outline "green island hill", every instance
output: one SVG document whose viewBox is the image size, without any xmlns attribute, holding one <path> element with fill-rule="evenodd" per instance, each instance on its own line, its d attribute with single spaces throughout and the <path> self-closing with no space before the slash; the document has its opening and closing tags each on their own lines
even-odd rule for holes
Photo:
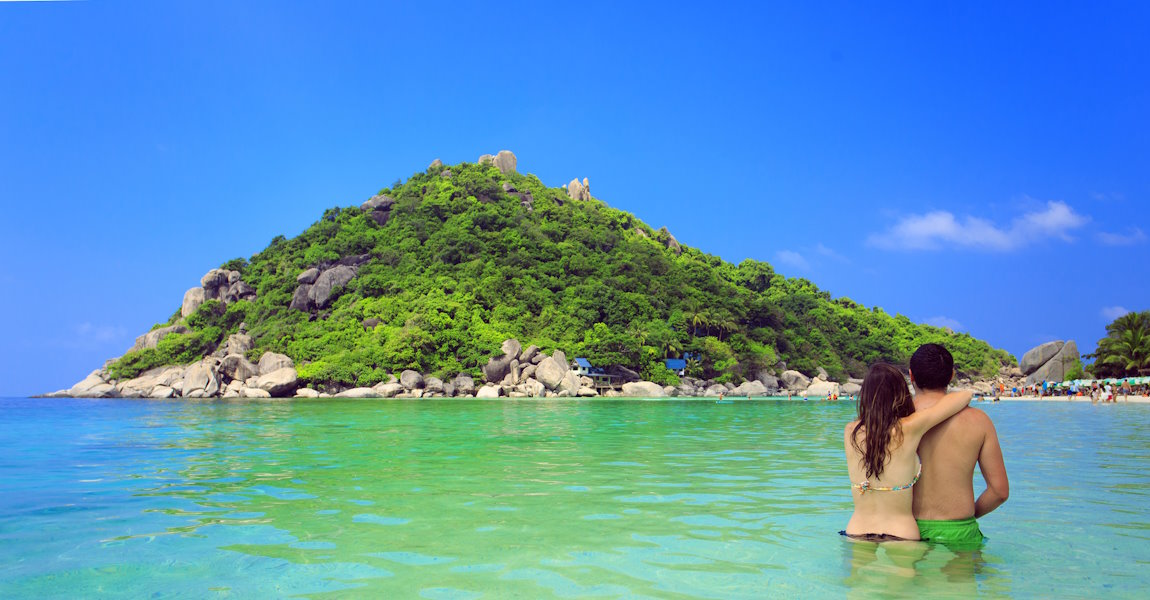
<svg viewBox="0 0 1150 600">
<path fill-rule="evenodd" d="M 379 397 L 667 395 L 854 395 L 868 365 L 882 360 L 902 365 L 921 343 L 938 342 L 953 351 L 960 379 L 987 381 L 1018 371 L 1014 357 L 975 338 L 860 305 L 845 297 L 833 298 L 806 279 L 783 277 L 767 263 L 748 259 L 736 265 L 679 243 L 666 228 L 656 229 L 592 196 L 587 178 L 551 188 L 532 175 L 518 173 L 515 154 L 505 151 L 447 167 L 437 159 L 424 171 L 380 191 L 358 206 L 333 208 L 292 240 L 279 236 L 250 259 L 237 258 L 208 272 L 170 317 L 139 337 L 126 354 L 111 360 L 71 388 L 47 395 L 85 397 Z"/>
</svg>

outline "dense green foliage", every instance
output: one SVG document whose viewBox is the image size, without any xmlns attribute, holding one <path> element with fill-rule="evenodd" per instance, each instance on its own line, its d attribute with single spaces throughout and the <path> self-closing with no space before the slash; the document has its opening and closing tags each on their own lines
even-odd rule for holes
<svg viewBox="0 0 1150 600">
<path fill-rule="evenodd" d="M 661 364 L 664 357 L 688 356 L 688 375 L 737 381 L 783 362 L 810 375 L 821 365 L 835 379 L 862 375 L 868 364 L 881 360 L 903 363 L 921 342 L 941 342 L 953 351 L 960 373 L 990 376 L 1014 358 L 970 336 L 920 324 L 826 294 L 807 280 L 781 277 L 766 263 L 747 260 L 735 266 L 693 248 L 672 251 L 666 230 L 654 230 L 631 215 L 596 200 L 571 202 L 561 188 L 546 188 L 534 175 L 502 174 L 496 167 L 464 163 L 452 167 L 450 179 L 430 171 L 380 191 L 396 199 L 389 222 L 380 227 L 358 208 L 334 208 L 293 240 L 277 237 L 257 256 L 228 262 L 258 293 L 257 300 L 229 305 L 225 314 L 188 318 L 197 343 L 231 334 L 242 319 L 255 340 L 252 359 L 270 349 L 293 357 L 304 381 L 319 386 L 371 385 L 405 367 L 448 377 L 458 372 L 479 373 L 479 368 L 507 337 L 588 358 L 596 365 L 622 364 L 657 382 L 674 384 L 678 378 Z M 329 265 L 342 257 L 367 254 L 369 259 L 329 306 L 315 316 L 289 308 L 297 276 L 308 267 Z M 192 342 L 168 343 L 145 357 L 124 357 L 121 364 L 185 359 Z M 530 208 L 501 187 L 504 181 L 534 196 Z M 379 318 L 379 325 L 367 329 L 362 322 Z"/>
<path fill-rule="evenodd" d="M 1131 312 L 1116 319 L 1106 327 L 1107 336 L 1099 340 L 1096 353 L 1091 356 L 1095 359 L 1092 369 L 1094 376 L 1100 378 L 1136 376 L 1150 373 L 1150 310 L 1139 312 Z"/>
</svg>

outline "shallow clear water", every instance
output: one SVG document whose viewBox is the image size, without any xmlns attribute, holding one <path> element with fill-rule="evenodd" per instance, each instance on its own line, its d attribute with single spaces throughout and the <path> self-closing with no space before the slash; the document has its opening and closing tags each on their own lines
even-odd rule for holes
<svg viewBox="0 0 1150 600">
<path fill-rule="evenodd" d="M 999 428 L 1012 484 L 1011 500 L 981 523 L 990 540 L 979 553 L 957 554 L 921 543 L 906 551 L 847 542 L 836 534 L 849 517 L 850 497 L 840 435 L 854 408 L 844 403 L 768 401 L 417 401 L 357 400 L 217 402 L 0 399 L 0 597 L 302 597 L 545 598 L 549 597 L 756 598 L 767 596 L 996 596 L 1141 596 L 1150 585 L 1150 472 L 1145 468 L 1150 442 L 1150 406 L 1031 403 L 981 404 Z"/>
</svg>

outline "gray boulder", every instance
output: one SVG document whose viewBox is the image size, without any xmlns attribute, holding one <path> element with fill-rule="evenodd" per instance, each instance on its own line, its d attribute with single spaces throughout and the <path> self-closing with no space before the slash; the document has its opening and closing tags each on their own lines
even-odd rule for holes
<svg viewBox="0 0 1150 600">
<path fill-rule="evenodd" d="M 716 397 L 721 394 L 726 395 L 731 392 L 726 387 L 720 384 L 714 384 L 708 387 L 707 387 L 702 396 L 709 397 Z"/>
<path fill-rule="evenodd" d="M 861 391 L 861 385 L 853 382 L 848 382 L 840 386 L 841 393 L 844 395 L 857 396 Z"/>
<path fill-rule="evenodd" d="M 204 290 L 204 294 L 205 300 L 222 300 L 224 293 L 229 285 L 229 271 L 217 268 L 211 270 L 201 278 L 201 285 Z"/>
<path fill-rule="evenodd" d="M 578 375 L 573 371 L 568 370 L 563 379 L 557 386 L 557 391 L 561 392 L 565 392 L 572 397 L 576 396 L 578 391 L 582 386 Z"/>
<path fill-rule="evenodd" d="M 483 368 L 484 375 L 487 381 L 493 383 L 501 382 L 510 372 L 510 364 L 512 357 L 505 355 L 491 358 Z"/>
<path fill-rule="evenodd" d="M 731 391 L 733 395 L 746 396 L 755 396 L 759 397 L 768 395 L 766 386 L 764 386 L 759 380 L 753 380 L 744 382 Z"/>
<path fill-rule="evenodd" d="M 555 350 L 552 355 L 552 356 L 558 363 L 566 368 L 570 368 L 570 362 L 567 358 L 565 354 L 562 350 Z"/>
<path fill-rule="evenodd" d="M 376 398 L 381 397 L 381 394 L 373 388 L 369 387 L 359 387 L 342 391 L 336 394 L 335 397 L 340 398 Z"/>
<path fill-rule="evenodd" d="M 204 288 L 200 287 L 195 287 L 186 291 L 183 300 L 181 310 L 181 316 L 186 318 L 195 312 L 205 300 Z"/>
<path fill-rule="evenodd" d="M 804 390 L 808 388 L 810 384 L 810 379 L 798 371 L 790 370 L 782 371 L 780 378 L 787 390 Z"/>
<path fill-rule="evenodd" d="M 259 374 L 259 367 L 254 365 L 241 354 L 236 354 L 232 353 L 224 357 L 218 368 L 219 373 L 227 379 L 242 382 L 251 377 Z"/>
<path fill-rule="evenodd" d="M 309 299 L 313 307 L 322 308 L 327 306 L 334 292 L 343 287 L 355 277 L 356 269 L 345 265 L 338 265 L 322 272 L 317 278 L 308 293 Z"/>
<path fill-rule="evenodd" d="M 423 379 L 424 388 L 427 393 L 441 394 L 445 394 L 445 384 L 441 379 L 429 376 Z"/>
<path fill-rule="evenodd" d="M 385 195 L 377 195 L 362 204 L 360 208 L 374 221 L 380 226 L 385 225 L 389 218 L 391 210 L 395 202 L 395 200 Z"/>
<path fill-rule="evenodd" d="M 311 310 L 312 306 L 310 298 L 310 292 L 313 285 L 307 284 L 301 284 L 295 289 L 289 308 L 303 312 L 307 312 Z"/>
<path fill-rule="evenodd" d="M 482 387 L 476 392 L 476 398 L 497 398 L 503 395 L 503 388 L 499 386 L 490 384 Z"/>
<path fill-rule="evenodd" d="M 239 395 L 243 398 L 271 398 L 272 394 L 267 391 L 257 388 L 249 388 L 245 387 L 240 390 Z"/>
<path fill-rule="evenodd" d="M 553 357 L 545 357 L 537 366 L 534 376 L 537 380 L 544 384 L 549 390 L 555 390 L 561 381 L 563 381 L 569 371 L 569 369 L 565 363 L 561 363 Z"/>
<path fill-rule="evenodd" d="M 567 186 L 567 192 L 569 197 L 573 200 L 590 200 L 589 181 L 585 177 L 582 183 L 577 179 L 573 179 Z"/>
<path fill-rule="evenodd" d="M 283 367 L 259 376 L 256 387 L 267 392 L 273 397 L 292 397 L 298 387 L 298 377 L 294 367 Z"/>
<path fill-rule="evenodd" d="M 177 324 L 156 329 L 142 335 L 136 338 L 135 342 L 129 351 L 136 351 L 151 348 L 155 348 L 161 339 L 171 334 L 181 334 L 189 332 L 188 328 L 181 324 Z"/>
<path fill-rule="evenodd" d="M 457 394 L 469 396 L 475 393 L 475 389 L 474 381 L 471 376 L 466 374 L 460 373 L 452 380 L 452 384 Z"/>
<path fill-rule="evenodd" d="M 399 379 L 404 388 L 408 390 L 423 388 L 424 384 L 423 376 L 418 371 L 410 370 L 404 370 L 400 375 Z"/>
<path fill-rule="evenodd" d="M 501 149 L 491 162 L 504 174 L 516 171 L 517 165 L 517 157 L 510 151 Z"/>
<path fill-rule="evenodd" d="M 649 381 L 639 381 L 635 382 L 624 383 L 622 387 L 622 395 L 628 397 L 645 397 L 650 398 L 665 397 L 666 393 L 663 386 Z"/>
<path fill-rule="evenodd" d="M 825 381 L 820 379 L 812 382 L 802 395 L 809 397 L 824 397 L 830 395 L 840 394 L 840 387 L 838 383 Z"/>
<path fill-rule="evenodd" d="M 298 275 L 297 276 L 297 283 L 302 284 L 313 284 L 319 276 L 320 272 L 318 268 L 313 267 L 305 270 Z"/>
<path fill-rule="evenodd" d="M 202 362 L 190 366 L 186 369 L 183 377 L 182 394 L 186 397 L 210 397 L 216 395 L 220 388 L 220 382 L 216 372 L 210 367 Z M 195 392 L 202 392 L 202 394 L 195 395 Z"/>
<path fill-rule="evenodd" d="M 427 170 L 437 169 L 443 167 L 442 161 L 438 157 L 431 162 L 427 168 Z"/>
<path fill-rule="evenodd" d="M 494 160 L 494 156 L 490 154 L 482 154 L 477 160 L 477 164 L 479 165 L 492 164 Z"/>
<path fill-rule="evenodd" d="M 1031 349 L 1024 354 L 1019 365 L 1023 375 L 1031 375 L 1056 355 L 1057 355 L 1066 343 L 1062 341 L 1053 341 L 1042 344 Z"/>
<path fill-rule="evenodd" d="M 820 366 L 821 367 L 817 367 L 817 374 L 816 378 L 824 381 L 828 381 L 829 377 L 828 373 L 824 368 Z"/>
<path fill-rule="evenodd" d="M 501 344 L 501 349 L 504 354 L 513 358 L 518 358 L 520 354 L 522 347 L 519 341 L 515 339 L 507 339 Z"/>
<path fill-rule="evenodd" d="M 228 303 L 243 300 L 252 300 L 256 298 L 256 290 L 243 281 L 237 281 L 230 284 L 223 297 L 224 301 Z"/>
<path fill-rule="evenodd" d="M 1072 340 L 1062 345 L 1057 353 L 1026 378 L 1026 385 L 1040 384 L 1044 381 L 1050 382 L 1063 381 L 1067 372 L 1075 365 L 1080 358 L 1076 343 Z"/>
<path fill-rule="evenodd" d="M 295 397 L 298 398 L 318 398 L 320 394 L 318 391 L 308 388 L 300 388 L 296 390 Z"/>
<path fill-rule="evenodd" d="M 387 383 L 381 383 L 372 387 L 378 393 L 380 397 L 387 398 L 392 398 L 405 391 L 405 389 L 402 384 L 395 382 L 391 382 Z"/>
<path fill-rule="evenodd" d="M 273 352 L 265 352 L 261 357 L 258 364 L 260 374 L 266 374 L 288 367 L 294 368 L 294 363 L 291 358 L 285 355 Z"/>
<path fill-rule="evenodd" d="M 381 319 L 377 318 L 366 318 L 362 323 L 365 331 L 372 331 L 376 327 L 382 323 Z"/>
<path fill-rule="evenodd" d="M 86 378 L 75 384 L 67 391 L 73 397 L 85 397 L 84 394 L 95 387 L 106 383 L 101 375 L 99 369 L 89 374 Z"/>
<path fill-rule="evenodd" d="M 764 369 L 757 374 L 757 379 L 764 387 L 768 391 L 776 391 L 780 387 L 778 378 Z"/>
<path fill-rule="evenodd" d="M 522 351 L 519 357 L 520 363 L 523 364 L 531 363 L 533 358 L 537 355 L 539 351 L 539 347 L 533 344 Z"/>
<path fill-rule="evenodd" d="M 253 348 L 254 343 L 251 337 L 245 334 L 240 333 L 238 334 L 232 334 L 228 337 L 227 346 L 227 354 L 245 354 Z"/>
</svg>

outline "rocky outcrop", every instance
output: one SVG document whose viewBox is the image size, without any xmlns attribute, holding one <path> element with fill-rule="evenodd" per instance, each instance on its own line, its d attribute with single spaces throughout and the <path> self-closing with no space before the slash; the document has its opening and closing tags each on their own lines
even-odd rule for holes
<svg viewBox="0 0 1150 600">
<path fill-rule="evenodd" d="M 395 203 L 394 198 L 381 194 L 374 196 L 362 204 L 359 208 L 380 226 L 385 225 L 389 218 L 392 208 Z"/>
<path fill-rule="evenodd" d="M 581 200 L 585 201 L 591 199 L 589 180 L 585 177 L 581 183 L 578 179 L 573 179 L 566 187 L 568 196 L 573 200 Z"/>
<path fill-rule="evenodd" d="M 424 387 L 424 378 L 419 372 L 412 370 L 404 370 L 400 375 L 399 380 L 402 386 L 407 390 L 412 390 Z"/>
<path fill-rule="evenodd" d="M 1068 371 L 1080 362 L 1080 356 L 1075 342 L 1073 340 L 1063 343 L 1059 341 L 1060 346 L 1058 351 L 1048 360 L 1027 376 L 1025 381 L 1027 385 L 1040 384 L 1044 381 L 1050 382 L 1063 381 Z"/>
<path fill-rule="evenodd" d="M 504 174 L 516 172 L 517 164 L 517 158 L 510 150 L 502 150 L 492 159 L 492 164 L 500 170 Z"/>
<path fill-rule="evenodd" d="M 204 288 L 200 287 L 195 287 L 186 291 L 183 300 L 181 308 L 181 316 L 186 318 L 195 312 L 205 300 Z"/>
<path fill-rule="evenodd" d="M 267 392 L 273 397 L 289 397 L 293 395 L 298 387 L 298 377 L 294 367 L 283 367 L 259 376 L 256 383 L 256 387 Z"/>
<path fill-rule="evenodd" d="M 656 234 L 656 238 L 664 243 L 664 245 L 676 255 L 680 255 L 682 251 L 682 247 L 674 236 L 669 231 L 666 227 L 661 227 Z"/>
<path fill-rule="evenodd" d="M 258 364 L 260 374 L 267 374 L 283 368 L 294 367 L 294 363 L 291 358 L 285 355 L 273 352 L 265 352 L 261 357 Z"/>
<path fill-rule="evenodd" d="M 632 397 L 644 397 L 649 398 L 664 397 L 667 395 L 663 387 L 658 384 L 646 381 L 633 382 L 622 384 L 622 392 L 623 396 Z"/>
<path fill-rule="evenodd" d="M 781 373 L 780 378 L 785 388 L 790 391 L 802 391 L 807 389 L 810 384 L 810 379 L 798 371 L 792 370 L 786 370 Z"/>
<path fill-rule="evenodd" d="M 1031 375 L 1057 355 L 1065 345 L 1065 341 L 1051 341 L 1032 348 L 1024 354 L 1019 364 L 1023 376 L 1027 376 Z"/>
<path fill-rule="evenodd" d="M 188 333 L 189 329 L 181 323 L 169 326 L 155 329 L 136 338 L 135 343 L 128 351 L 132 352 L 156 347 L 160 340 L 171 334 L 179 334 Z"/>
<path fill-rule="evenodd" d="M 832 382 L 821 379 L 817 379 L 809 385 L 809 387 L 801 395 L 808 397 L 823 397 L 841 395 L 840 385 L 836 382 Z"/>
<path fill-rule="evenodd" d="M 440 158 L 436 158 L 428 165 L 427 170 L 439 169 L 443 167 L 443 163 Z"/>
<path fill-rule="evenodd" d="M 857 383 L 849 382 L 844 384 L 841 384 L 840 389 L 843 395 L 853 396 L 857 396 L 861 391 L 861 385 Z"/>
</svg>

